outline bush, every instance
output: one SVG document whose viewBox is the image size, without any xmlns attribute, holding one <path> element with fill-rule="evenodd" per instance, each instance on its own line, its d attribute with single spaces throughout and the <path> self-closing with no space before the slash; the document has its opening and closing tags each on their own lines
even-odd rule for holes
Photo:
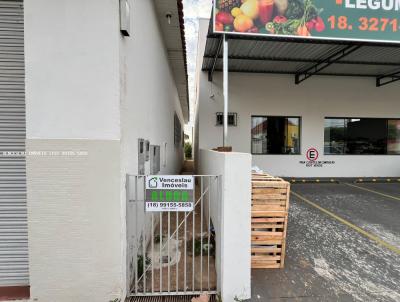
<svg viewBox="0 0 400 302">
<path fill-rule="evenodd" d="M 184 146 L 184 151 L 186 160 L 187 159 L 192 159 L 192 147 L 191 143 L 187 142 L 186 142 Z"/>
</svg>

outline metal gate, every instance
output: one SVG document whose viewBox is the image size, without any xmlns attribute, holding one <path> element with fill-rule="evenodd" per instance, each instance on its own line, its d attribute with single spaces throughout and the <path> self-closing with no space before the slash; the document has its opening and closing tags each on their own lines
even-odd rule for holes
<svg viewBox="0 0 400 302">
<path fill-rule="evenodd" d="M 194 210 L 190 212 L 145 212 L 145 176 L 127 175 L 126 183 L 127 193 L 127 243 L 128 287 L 131 291 L 130 296 L 194 295 L 204 293 L 215 294 L 217 290 L 216 265 L 215 256 L 217 251 L 216 240 L 219 225 L 214 225 L 219 222 L 220 200 L 220 177 L 213 175 L 195 175 Z"/>
<path fill-rule="evenodd" d="M 28 255 L 28 239 L 27 216 L 26 185 L 25 143 L 26 134 L 25 119 L 25 91 L 24 50 L 24 16 L 22 0 L 12 1 L 0 0 L 0 287 L 7 286 L 29 286 Z"/>
</svg>

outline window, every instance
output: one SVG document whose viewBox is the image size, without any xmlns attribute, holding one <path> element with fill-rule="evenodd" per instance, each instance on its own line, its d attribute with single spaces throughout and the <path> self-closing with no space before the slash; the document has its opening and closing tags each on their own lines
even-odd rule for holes
<svg viewBox="0 0 400 302">
<path fill-rule="evenodd" d="M 228 113 L 228 126 L 237 126 L 237 113 Z M 223 113 L 221 112 L 217 112 L 216 115 L 216 126 L 223 126 Z"/>
<path fill-rule="evenodd" d="M 251 148 L 252 154 L 300 154 L 300 123 L 301 119 L 298 117 L 285 117 L 263 116 L 252 116 L 251 135 Z"/>
<path fill-rule="evenodd" d="M 325 154 L 343 154 L 345 149 L 345 139 L 346 119 L 325 119 L 324 144 L 324 148 Z"/>
<path fill-rule="evenodd" d="M 400 154 L 400 120 L 388 120 L 388 130 L 387 149 L 387 153 L 390 154 Z"/>
<path fill-rule="evenodd" d="M 371 118 L 325 118 L 324 154 L 329 155 L 337 154 L 364 155 L 373 155 L 396 154 L 400 154 L 400 120 L 393 119 Z"/>
</svg>

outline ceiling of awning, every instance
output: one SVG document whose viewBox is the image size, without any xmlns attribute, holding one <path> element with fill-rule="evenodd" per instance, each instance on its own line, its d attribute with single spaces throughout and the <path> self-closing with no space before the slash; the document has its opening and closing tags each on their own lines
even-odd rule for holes
<svg viewBox="0 0 400 302">
<path fill-rule="evenodd" d="M 177 87 L 183 115 L 185 122 L 188 122 L 189 118 L 189 104 L 188 81 L 185 33 L 183 13 L 183 7 L 182 0 L 154 0 L 156 10 L 160 24 L 161 31 L 164 37 L 164 42 L 166 46 L 168 57 Z M 167 14 L 171 15 L 170 23 L 168 23 Z"/>
<path fill-rule="evenodd" d="M 229 72 L 262 73 L 304 75 L 325 75 L 371 77 L 376 77 L 378 86 L 400 80 L 400 44 L 377 44 L 356 42 L 290 39 L 285 40 L 273 39 L 269 37 L 229 35 Z M 211 25 L 208 33 L 203 61 L 202 70 L 211 72 L 222 71 L 222 35 L 211 33 Z"/>
</svg>

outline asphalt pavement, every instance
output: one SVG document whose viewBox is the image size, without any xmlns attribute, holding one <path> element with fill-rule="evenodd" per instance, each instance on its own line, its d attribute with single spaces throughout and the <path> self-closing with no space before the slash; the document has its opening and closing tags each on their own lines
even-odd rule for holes
<svg viewBox="0 0 400 302">
<path fill-rule="evenodd" d="M 400 302 L 400 183 L 350 183 L 342 182 L 340 183 L 321 183 L 293 184 L 290 207 L 285 268 L 280 270 L 252 270 L 252 301 L 381 301 Z"/>
</svg>

